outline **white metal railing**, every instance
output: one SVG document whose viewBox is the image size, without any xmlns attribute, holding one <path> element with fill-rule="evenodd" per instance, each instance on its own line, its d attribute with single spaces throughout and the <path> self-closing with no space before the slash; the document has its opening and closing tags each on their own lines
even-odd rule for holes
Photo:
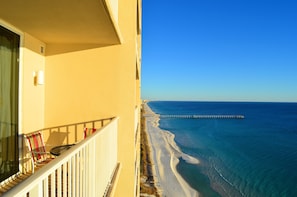
<svg viewBox="0 0 297 197">
<path fill-rule="evenodd" d="M 114 118 L 111 122 L 104 126 L 93 134 L 75 145 L 71 148 L 37 171 L 28 178 L 4 194 L 8 196 L 21 197 L 38 197 L 42 196 L 46 197 L 65 196 L 104 196 L 108 188 L 117 165 L 117 142 L 118 122 L 118 118 Z"/>
</svg>

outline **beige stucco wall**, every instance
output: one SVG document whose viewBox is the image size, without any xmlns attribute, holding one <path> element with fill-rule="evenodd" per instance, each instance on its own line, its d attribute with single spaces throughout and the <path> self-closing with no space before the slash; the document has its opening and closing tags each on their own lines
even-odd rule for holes
<svg viewBox="0 0 297 197">
<path fill-rule="evenodd" d="M 22 92 L 21 95 L 21 100 L 22 104 L 21 106 L 22 132 L 27 133 L 44 127 L 44 97 L 45 85 L 36 85 L 34 82 L 34 78 L 33 73 L 40 70 L 44 70 L 45 66 L 45 59 L 44 54 L 41 53 L 41 47 L 45 48 L 45 44 L 37 39 L 26 33 L 24 33 L 22 39 L 23 39 L 22 56 L 21 60 L 22 62 L 22 70 L 21 68 L 22 80 L 20 84 Z"/>
<path fill-rule="evenodd" d="M 136 188 L 135 173 L 137 164 L 135 160 L 138 146 L 135 146 L 135 120 L 135 108 L 140 102 L 140 79 L 136 80 L 136 63 L 137 59 L 136 54 L 137 49 L 136 22 L 136 2 L 118 6 L 125 11 L 119 12 L 119 24 L 124 41 L 121 45 L 97 47 L 82 47 L 81 51 L 77 45 L 71 51 L 71 46 L 67 45 L 47 45 L 47 51 L 62 51 L 66 49 L 70 52 L 46 56 L 45 76 L 46 80 L 45 91 L 45 126 L 58 125 L 62 124 L 109 117 L 114 116 L 119 116 L 118 159 L 121 164 L 120 175 L 114 192 L 115 196 L 134 196 Z"/>
<path fill-rule="evenodd" d="M 133 196 L 134 188 L 134 155 L 135 150 L 134 141 L 134 114 L 136 102 L 136 65 L 135 54 L 130 52 L 135 50 L 135 43 L 126 43 L 119 46 L 111 46 L 68 53 L 55 55 L 46 57 L 45 76 L 45 126 L 60 125 L 115 116 L 119 116 L 119 127 L 118 158 L 122 168 L 121 170 L 118 184 L 120 193 L 126 192 L 126 196 Z M 51 48 L 50 44 L 47 48 Z M 117 193 L 116 196 L 121 196 Z"/>
</svg>

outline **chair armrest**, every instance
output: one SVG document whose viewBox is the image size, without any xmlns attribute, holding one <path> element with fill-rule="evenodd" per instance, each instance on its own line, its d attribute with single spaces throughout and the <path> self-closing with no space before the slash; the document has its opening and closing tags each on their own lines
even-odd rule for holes
<svg viewBox="0 0 297 197">
<path fill-rule="evenodd" d="M 50 152 L 36 151 L 32 150 L 31 152 L 33 153 L 40 154 L 50 154 Z"/>
<path fill-rule="evenodd" d="M 39 155 L 37 154 L 44 155 L 49 155 L 51 157 L 52 156 L 50 152 L 37 151 L 31 150 L 33 151 L 29 151 L 35 155 Z"/>
</svg>

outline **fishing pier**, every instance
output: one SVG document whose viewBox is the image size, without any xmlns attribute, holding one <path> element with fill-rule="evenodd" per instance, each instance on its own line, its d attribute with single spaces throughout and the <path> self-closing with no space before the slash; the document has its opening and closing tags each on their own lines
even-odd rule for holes
<svg viewBox="0 0 297 197">
<path fill-rule="evenodd" d="M 245 118 L 244 115 L 160 115 L 160 118 L 176 118 L 193 119 L 243 119 Z"/>
</svg>

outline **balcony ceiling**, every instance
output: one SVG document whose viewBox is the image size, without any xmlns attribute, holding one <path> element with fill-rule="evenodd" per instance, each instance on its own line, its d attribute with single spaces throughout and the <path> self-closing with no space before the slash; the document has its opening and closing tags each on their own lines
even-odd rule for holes
<svg viewBox="0 0 297 197">
<path fill-rule="evenodd" d="M 1 0 L 0 13 L 0 19 L 4 20 L 22 31 L 26 32 L 44 42 L 48 44 L 119 44 L 120 42 L 119 35 L 116 27 L 113 23 L 112 17 L 109 15 L 107 7 L 104 0 L 28 0 L 30 1 L 22 0 Z"/>
</svg>

